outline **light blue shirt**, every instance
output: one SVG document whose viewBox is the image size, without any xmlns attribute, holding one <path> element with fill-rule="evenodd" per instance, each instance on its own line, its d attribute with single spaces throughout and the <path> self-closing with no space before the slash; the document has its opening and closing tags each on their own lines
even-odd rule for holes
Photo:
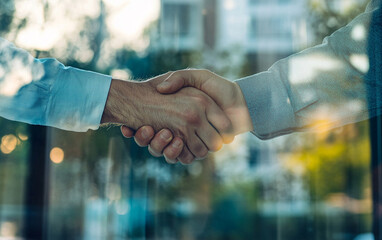
<svg viewBox="0 0 382 240">
<path fill-rule="evenodd" d="M 0 38 L 0 116 L 10 120 L 24 122 L 29 124 L 50 126 L 66 130 L 84 132 L 90 129 L 96 129 L 99 127 L 111 82 L 111 77 L 97 73 L 78 69 L 70 67 L 66 67 L 55 59 L 37 59 L 33 57 L 27 52 L 14 46 L 13 44 L 4 39 Z"/>
</svg>

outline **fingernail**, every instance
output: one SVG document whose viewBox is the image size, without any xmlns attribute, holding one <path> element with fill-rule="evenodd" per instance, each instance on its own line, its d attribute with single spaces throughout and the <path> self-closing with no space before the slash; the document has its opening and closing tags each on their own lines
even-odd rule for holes
<svg viewBox="0 0 382 240">
<path fill-rule="evenodd" d="M 166 162 L 171 163 L 169 164 L 174 164 L 178 162 L 177 159 L 170 159 L 165 156 Z"/>
<path fill-rule="evenodd" d="M 167 82 L 162 82 L 162 83 L 158 85 L 158 87 L 163 88 L 167 88 L 171 85 Z"/>
<path fill-rule="evenodd" d="M 169 142 L 172 138 L 172 134 L 167 130 L 162 130 L 160 134 L 160 137 L 167 142 Z"/>
<path fill-rule="evenodd" d="M 149 132 L 147 128 L 148 127 L 143 127 L 141 133 L 142 137 L 145 139 L 147 139 L 149 136 Z"/>
<path fill-rule="evenodd" d="M 182 144 L 183 143 L 179 140 L 175 140 L 173 144 L 171 145 L 175 148 L 180 148 Z"/>
</svg>

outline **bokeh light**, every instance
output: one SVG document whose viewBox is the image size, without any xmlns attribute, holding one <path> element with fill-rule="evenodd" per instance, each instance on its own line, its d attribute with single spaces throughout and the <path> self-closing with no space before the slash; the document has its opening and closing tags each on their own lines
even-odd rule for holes
<svg viewBox="0 0 382 240">
<path fill-rule="evenodd" d="M 14 151 L 18 143 L 16 136 L 12 135 L 6 135 L 2 137 L 1 142 L 0 148 L 1 152 L 5 154 L 9 154 Z"/>
<path fill-rule="evenodd" d="M 1 237 L 5 237 L 5 239 L 15 239 L 14 237 L 16 236 L 17 230 L 17 226 L 14 222 L 10 222 L 6 221 L 6 222 L 1 223 L 0 227 L 0 238 L 2 239 Z"/>
<path fill-rule="evenodd" d="M 23 141 L 27 141 L 28 140 L 28 136 L 24 134 L 20 133 L 18 135 L 19 139 Z"/>
<path fill-rule="evenodd" d="M 50 158 L 53 163 L 60 164 L 64 159 L 64 151 L 60 148 L 57 147 L 53 148 L 50 152 Z"/>
<path fill-rule="evenodd" d="M 125 201 L 121 201 L 123 200 L 119 201 L 115 204 L 115 209 L 117 214 L 119 215 L 123 215 L 127 214 L 130 209 L 130 208 L 129 204 Z"/>
</svg>

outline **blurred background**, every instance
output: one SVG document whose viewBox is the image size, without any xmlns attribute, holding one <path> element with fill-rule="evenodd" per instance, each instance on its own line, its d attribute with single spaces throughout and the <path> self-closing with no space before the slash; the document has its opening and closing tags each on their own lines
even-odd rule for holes
<svg viewBox="0 0 382 240">
<path fill-rule="evenodd" d="M 185 239 L 255 239 L 268 240 L 309 239 L 372 240 L 372 197 L 370 162 L 371 158 L 369 128 L 367 121 L 328 131 L 324 129 L 318 132 L 293 134 L 268 141 L 261 141 L 251 134 L 240 135 L 235 141 L 207 159 L 188 166 L 166 164 L 164 159 L 151 157 L 145 148 L 139 148 L 132 140 L 124 139 L 116 127 L 81 133 L 75 133 L 37 126 L 30 126 L 0 118 L 0 239 Z M 327 36 L 365 10 L 367 1 L 361 0 L 81 0 L 0 0 L 0 36 L 27 50 L 36 58 L 53 57 L 70 66 L 109 74 L 116 78 L 136 80 L 144 79 L 173 70 L 188 68 L 207 68 L 229 79 L 234 80 L 266 70 L 277 60 L 321 42 Z"/>
</svg>

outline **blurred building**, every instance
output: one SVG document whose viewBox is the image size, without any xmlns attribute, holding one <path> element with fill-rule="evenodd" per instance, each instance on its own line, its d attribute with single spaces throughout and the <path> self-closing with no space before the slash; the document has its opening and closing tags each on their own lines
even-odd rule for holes
<svg viewBox="0 0 382 240">
<path fill-rule="evenodd" d="M 203 18 L 204 0 L 161 0 L 161 10 L 158 29 L 154 36 L 155 41 L 151 43 L 153 48 L 153 49 L 185 51 L 198 50 L 203 47 Z"/>
<path fill-rule="evenodd" d="M 302 0 L 161 0 L 161 11 L 158 31 L 155 35 L 154 49 L 185 51 L 189 51 L 205 49 L 221 52 L 237 49 L 247 54 L 251 71 L 256 72 L 267 69 L 276 60 L 306 47 L 309 43 L 310 35 L 308 30 L 306 1 Z"/>
</svg>

